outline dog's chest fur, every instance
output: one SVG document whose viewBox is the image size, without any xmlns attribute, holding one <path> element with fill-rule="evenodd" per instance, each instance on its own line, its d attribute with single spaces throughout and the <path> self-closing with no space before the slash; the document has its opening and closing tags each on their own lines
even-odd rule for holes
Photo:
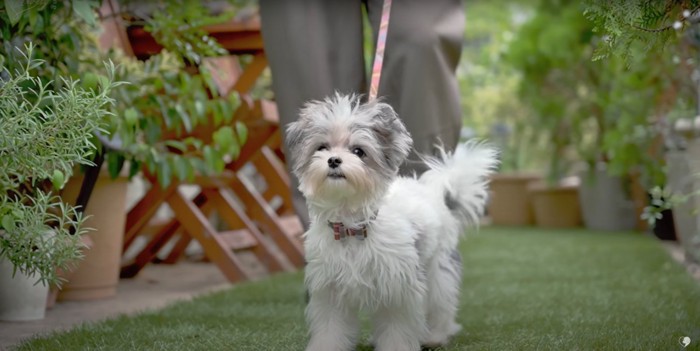
<svg viewBox="0 0 700 351">
<path fill-rule="evenodd" d="M 312 226 L 305 242 L 305 247 L 308 261 L 307 266 L 306 282 L 312 295 L 316 290 L 330 288 L 335 297 L 364 309 L 374 309 L 379 305 L 402 303 L 404 296 L 413 289 L 424 289 L 425 282 L 420 253 L 418 249 L 416 228 L 406 221 L 391 221 L 381 216 L 368 226 L 368 237 L 364 240 L 358 240 L 353 237 L 347 237 L 341 240 L 334 240 L 332 230 L 326 226 Z M 376 229 L 381 227 L 384 231 Z"/>
</svg>

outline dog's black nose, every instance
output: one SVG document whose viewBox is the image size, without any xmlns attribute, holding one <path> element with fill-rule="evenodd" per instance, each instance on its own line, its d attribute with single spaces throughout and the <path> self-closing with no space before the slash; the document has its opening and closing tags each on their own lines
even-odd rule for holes
<svg viewBox="0 0 700 351">
<path fill-rule="evenodd" d="M 328 164 L 330 168 L 337 168 L 342 162 L 342 160 L 338 157 L 330 157 L 328 160 Z"/>
</svg>

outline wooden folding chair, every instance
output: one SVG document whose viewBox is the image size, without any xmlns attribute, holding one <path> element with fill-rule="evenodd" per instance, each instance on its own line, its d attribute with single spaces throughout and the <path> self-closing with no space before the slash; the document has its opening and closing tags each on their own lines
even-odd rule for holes
<svg viewBox="0 0 700 351">
<path fill-rule="evenodd" d="M 179 236 L 165 261 L 174 262 L 180 257 L 192 239 L 200 243 L 206 256 L 219 266 L 230 282 L 248 278 L 244 265 L 236 254 L 242 251 L 250 251 L 272 272 L 285 269 L 284 258 L 297 268 L 303 265 L 302 247 L 298 237 L 301 232 L 301 224 L 291 212 L 291 201 L 285 168 L 280 156 L 281 138 L 275 109 L 267 101 L 252 101 L 248 98 L 236 113 L 236 119 L 244 122 L 249 130 L 249 137 L 238 159 L 228 164 L 226 172 L 216 177 L 198 177 L 192 184 L 199 186 L 200 192 L 192 199 L 185 197 L 178 189 L 183 183 L 175 181 L 165 189 L 161 188 L 154 176 L 145 177 L 151 184 L 150 189 L 128 214 L 125 237 L 125 252 L 150 224 L 156 212 L 166 202 L 174 213 L 174 218 L 165 224 L 153 227 L 154 232 L 147 243 L 122 270 L 122 277 L 133 277 L 160 252 L 167 243 Z M 231 23 L 210 28 L 209 32 L 233 54 L 252 54 L 253 58 L 243 71 L 229 72 L 230 79 L 217 81 L 223 96 L 234 90 L 244 95 L 252 88 L 267 64 L 259 31 L 259 21 L 250 21 L 241 23 Z M 148 34 L 137 29 L 127 34 L 116 34 L 116 40 L 131 36 L 131 41 L 121 45 L 128 47 L 124 51 L 143 58 L 161 50 Z M 239 174 L 242 167 L 248 162 L 252 163 L 268 185 L 265 194 L 261 194 L 250 182 Z M 225 231 L 217 231 L 208 219 L 216 211 L 230 229 Z M 276 212 L 269 204 L 274 197 L 282 201 Z M 111 24 L 115 30 L 125 30 L 115 17 Z M 107 1 L 109 11 L 117 11 L 113 1 Z M 273 241 L 280 250 L 269 246 Z M 225 59 L 214 59 L 224 63 L 230 62 Z M 211 132 L 201 129 L 197 134 Z M 233 198 L 232 193 L 239 199 L 240 203 Z M 284 254 L 285 258 L 279 256 L 279 251 Z M 236 71 L 235 65 L 229 67 Z"/>
</svg>

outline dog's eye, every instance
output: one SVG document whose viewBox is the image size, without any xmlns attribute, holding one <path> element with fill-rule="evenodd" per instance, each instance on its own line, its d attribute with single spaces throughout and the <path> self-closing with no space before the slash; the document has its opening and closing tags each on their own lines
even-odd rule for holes
<svg viewBox="0 0 700 351">
<path fill-rule="evenodd" d="M 354 148 L 352 151 L 352 153 L 361 158 L 364 156 L 365 156 L 365 152 L 360 148 Z"/>
<path fill-rule="evenodd" d="M 328 150 L 328 149 L 327 145 L 323 144 L 325 145 L 320 145 L 317 149 L 317 151 L 321 151 Z"/>
</svg>

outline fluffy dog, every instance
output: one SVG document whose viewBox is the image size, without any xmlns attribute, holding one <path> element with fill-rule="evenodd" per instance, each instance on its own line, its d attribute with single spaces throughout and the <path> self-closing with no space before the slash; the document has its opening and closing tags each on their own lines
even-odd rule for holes
<svg viewBox="0 0 700 351">
<path fill-rule="evenodd" d="M 419 350 L 422 346 L 444 345 L 462 327 L 454 321 L 458 306 L 462 267 L 457 245 L 460 235 L 469 224 L 476 224 L 486 202 L 488 176 L 497 164 L 497 151 L 478 142 L 459 145 L 453 155 L 442 151 L 437 158 L 425 158 L 430 169 L 419 178 L 398 176 L 399 167 L 409 154 L 413 140 L 390 105 L 378 101 L 363 104 L 359 96 L 336 95 L 323 101 L 309 102 L 301 111 L 299 119 L 288 126 L 286 135 L 294 172 L 300 182 L 299 188 L 307 199 L 311 218 L 310 229 L 303 235 L 307 263 L 305 282 L 311 297 L 305 312 L 311 332 L 307 351 L 353 350 L 359 331 L 358 312 L 362 310 L 372 314 L 374 344 L 377 350 Z"/>
</svg>

